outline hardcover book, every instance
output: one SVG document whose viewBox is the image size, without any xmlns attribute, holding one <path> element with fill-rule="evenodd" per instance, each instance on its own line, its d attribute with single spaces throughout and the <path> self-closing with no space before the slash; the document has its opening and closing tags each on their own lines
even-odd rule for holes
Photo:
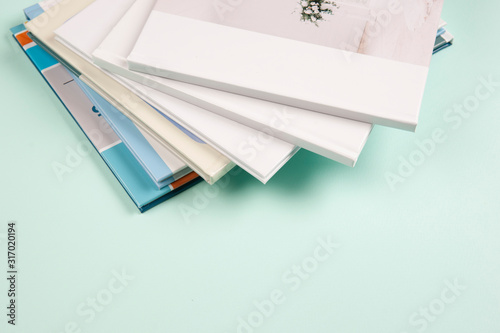
<svg viewBox="0 0 500 333">
<path fill-rule="evenodd" d="M 108 73 L 112 78 L 117 80 L 147 102 L 206 142 L 256 178 L 265 183 L 294 155 L 299 148 L 293 145 L 251 128 L 165 94 L 126 79 L 120 78 Z M 115 4 L 111 1 L 89 1 L 89 5 L 58 28 L 55 32 L 59 41 L 86 60 L 91 61 L 91 55 L 105 37 L 98 32 L 114 23 L 102 18 L 103 14 L 110 13 Z M 103 86 L 104 93 L 108 90 Z M 120 16 L 114 19 L 119 20 Z M 121 8 L 118 12 L 123 12 Z"/>
<path fill-rule="evenodd" d="M 164 188 L 176 180 L 192 172 L 186 165 L 176 157 L 167 149 L 160 144 L 156 144 L 154 139 L 150 137 L 147 133 L 140 130 L 127 118 L 123 115 L 103 98 L 87 86 L 77 78 L 73 77 L 76 82 L 95 106 L 99 113 L 106 121 L 120 138 L 158 187 L 160 189 Z"/>
<path fill-rule="evenodd" d="M 53 58 L 32 41 L 28 36 L 23 24 L 11 29 L 13 36 L 37 69 L 61 101 L 75 121 L 115 176 L 139 210 L 143 212 L 195 185 L 202 180 L 193 172 L 159 190 L 134 157 L 115 133 L 108 127 L 104 118 L 100 117 L 94 106 L 74 81 L 69 72 Z M 37 15 L 35 12 L 29 15 Z"/>
<path fill-rule="evenodd" d="M 83 9 L 93 1 L 63 1 L 57 5 L 57 10 L 52 10 L 50 14 L 44 13 L 27 23 L 26 26 L 35 42 L 47 51 L 73 72 L 77 77 L 99 94 L 142 129 L 168 148 L 179 158 L 209 183 L 213 184 L 231 169 L 234 165 L 229 159 L 205 143 L 195 139 L 158 112 L 135 94 L 102 71 L 55 40 L 54 30 Z"/>
<path fill-rule="evenodd" d="M 200 0 L 184 1 L 158 0 L 155 5 L 128 59 L 129 68 L 133 70 L 319 112 L 361 121 L 411 130 L 416 128 L 431 56 L 439 24 L 443 0 L 369 0 L 361 2 L 338 0 L 294 0 L 214 1 Z"/>
<path fill-rule="evenodd" d="M 154 5 L 157 0 L 144 0 L 136 1 L 122 18 L 120 11 L 114 11 L 113 7 L 117 4 L 110 0 L 95 0 L 101 3 L 102 9 L 91 14 L 103 26 L 96 30 L 96 39 L 102 39 L 106 37 L 96 50 L 92 53 L 94 63 L 107 70 L 170 95 L 258 130 L 269 133 L 278 138 L 349 166 L 354 166 L 369 135 L 373 125 L 347 119 L 309 111 L 253 98 L 243 96 L 132 71 L 128 70 L 126 58 L 132 49 Z M 107 21 L 115 21 L 120 19 L 111 31 L 105 28 Z M 119 5 L 128 7 L 128 2 Z"/>
</svg>

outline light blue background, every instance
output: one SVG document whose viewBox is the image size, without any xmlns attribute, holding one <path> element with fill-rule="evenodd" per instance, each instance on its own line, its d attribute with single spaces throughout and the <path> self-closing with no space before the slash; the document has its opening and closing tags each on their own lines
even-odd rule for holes
<svg viewBox="0 0 500 333">
<path fill-rule="evenodd" d="M 8 29 L 23 20 L 21 9 L 33 3 L 27 0 L 4 2 L 0 17 L 2 37 L 0 49 L 1 135 L 0 253 L 4 253 L 7 222 L 12 219 L 18 222 L 20 290 L 17 333 L 61 333 L 74 322 L 82 332 L 152 332 L 237 332 L 239 316 L 247 321 L 257 309 L 254 303 L 269 299 L 272 290 L 281 290 L 286 298 L 253 332 L 378 333 L 418 332 L 424 326 L 409 323 L 413 315 L 431 306 L 439 308 L 441 297 L 450 298 L 445 280 L 467 287 L 420 332 L 461 333 L 472 332 L 489 333 L 500 332 L 500 161 L 499 152 L 500 88 L 457 126 L 444 119 L 449 109 L 474 95 L 480 77 L 491 77 L 500 83 L 500 48 L 498 44 L 500 3 L 491 1 L 474 2 L 462 0 L 446 1 L 443 14 L 457 43 L 433 58 L 417 134 L 376 127 L 357 166 L 353 170 L 302 150 L 266 187 L 244 173 L 228 176 L 213 189 L 203 183 L 141 216 L 96 152 L 84 157 L 81 164 L 59 182 L 50 164 L 64 161 L 68 149 L 87 141 L 62 105 L 9 35 Z M 385 178 L 387 172 L 398 173 L 399 157 L 408 159 L 418 148 L 415 142 L 429 139 L 437 128 L 447 136 L 414 172 L 392 192 Z M 314 264 L 311 258 L 319 244 L 317 239 L 331 237 L 341 245 L 292 292 L 289 271 L 294 264 Z M 98 295 L 114 297 L 92 319 L 86 301 Z M 117 290 L 113 274 L 123 269 L 134 278 L 119 293 L 111 294 L 106 289 Z M 6 286 L 1 286 L 2 304 L 6 303 Z M 6 319 L 3 309 L 0 315 L 2 328 Z M 5 253 L 0 261 L 5 268 Z"/>
</svg>

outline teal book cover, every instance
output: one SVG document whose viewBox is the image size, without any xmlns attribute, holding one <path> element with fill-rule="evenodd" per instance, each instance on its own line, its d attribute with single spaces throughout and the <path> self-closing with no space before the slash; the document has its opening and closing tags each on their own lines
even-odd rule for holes
<svg viewBox="0 0 500 333">
<path fill-rule="evenodd" d="M 145 211 L 172 197 L 200 181 L 199 177 L 193 173 L 187 175 L 160 190 L 125 145 L 107 123 L 98 110 L 91 102 L 74 80 L 69 72 L 53 58 L 38 46 L 29 38 L 23 24 L 10 29 L 14 37 L 38 70 L 59 98 L 95 148 L 141 212 Z M 57 174 L 62 176 L 66 172 L 66 166 L 62 165 L 53 165 Z"/>
</svg>

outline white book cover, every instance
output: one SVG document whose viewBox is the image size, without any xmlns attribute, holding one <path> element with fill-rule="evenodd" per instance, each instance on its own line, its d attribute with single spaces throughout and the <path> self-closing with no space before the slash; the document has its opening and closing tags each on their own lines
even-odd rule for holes
<svg viewBox="0 0 500 333">
<path fill-rule="evenodd" d="M 230 160 L 208 145 L 193 139 L 174 124 L 129 90 L 111 78 L 95 66 L 79 56 L 63 45 L 56 41 L 54 31 L 66 21 L 92 3 L 92 0 L 66 0 L 58 4 L 49 12 L 44 13 L 27 23 L 26 27 L 37 44 L 47 50 L 84 82 L 130 119 L 139 127 L 159 141 L 209 183 L 213 184 L 231 169 L 234 165 Z"/>
<path fill-rule="evenodd" d="M 220 115 L 269 134 L 273 136 L 349 166 L 354 166 L 371 131 L 372 125 L 370 124 L 301 109 L 213 89 L 128 70 L 127 58 L 133 47 L 157 0 L 137 0 L 109 33 L 109 29 L 100 29 L 100 33 L 107 36 L 93 54 L 93 61 L 101 67 L 114 73 L 143 84 L 216 113 Z M 122 10 L 110 11 L 98 18 L 100 22 L 104 20 L 115 21 L 117 17 L 121 17 Z M 129 7 L 128 1 L 119 6 Z M 113 0 L 106 0 L 111 5 Z"/>
<path fill-rule="evenodd" d="M 443 0 L 367 0 L 362 2 L 342 0 L 254 0 L 250 1 L 206 0 L 179 1 L 158 0 L 128 60 L 130 69 L 306 109 L 356 120 L 411 130 L 416 128 L 437 29 L 439 25 Z"/>
<path fill-rule="evenodd" d="M 283 141 L 266 134 L 193 105 L 149 88 L 135 82 L 117 78 L 109 73 L 147 102 L 213 147 L 256 178 L 265 183 L 300 149 L 292 144 Z M 96 49 L 105 37 L 100 32 L 113 24 L 112 20 L 105 20 L 106 16 L 113 11 L 122 12 L 125 6 L 116 9 L 116 0 L 97 0 L 55 30 L 57 40 L 90 61 L 92 52 Z M 115 23 L 122 17 L 118 15 L 115 19 Z"/>
</svg>

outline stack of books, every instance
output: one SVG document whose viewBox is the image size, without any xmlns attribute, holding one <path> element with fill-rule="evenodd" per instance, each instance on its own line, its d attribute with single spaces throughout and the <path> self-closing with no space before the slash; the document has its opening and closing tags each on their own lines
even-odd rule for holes
<svg viewBox="0 0 500 333">
<path fill-rule="evenodd" d="M 442 0 L 418 1 L 410 5 L 396 0 L 339 1 L 320 0 L 188 1 L 152 0 L 45 0 L 24 10 L 28 22 L 11 29 L 14 37 L 57 95 L 141 212 L 154 206 L 202 181 L 214 184 L 236 165 L 265 184 L 301 147 L 353 168 L 375 124 L 413 131 L 417 125 L 431 55 L 453 44 L 453 37 L 446 29 L 441 17 Z"/>
</svg>

